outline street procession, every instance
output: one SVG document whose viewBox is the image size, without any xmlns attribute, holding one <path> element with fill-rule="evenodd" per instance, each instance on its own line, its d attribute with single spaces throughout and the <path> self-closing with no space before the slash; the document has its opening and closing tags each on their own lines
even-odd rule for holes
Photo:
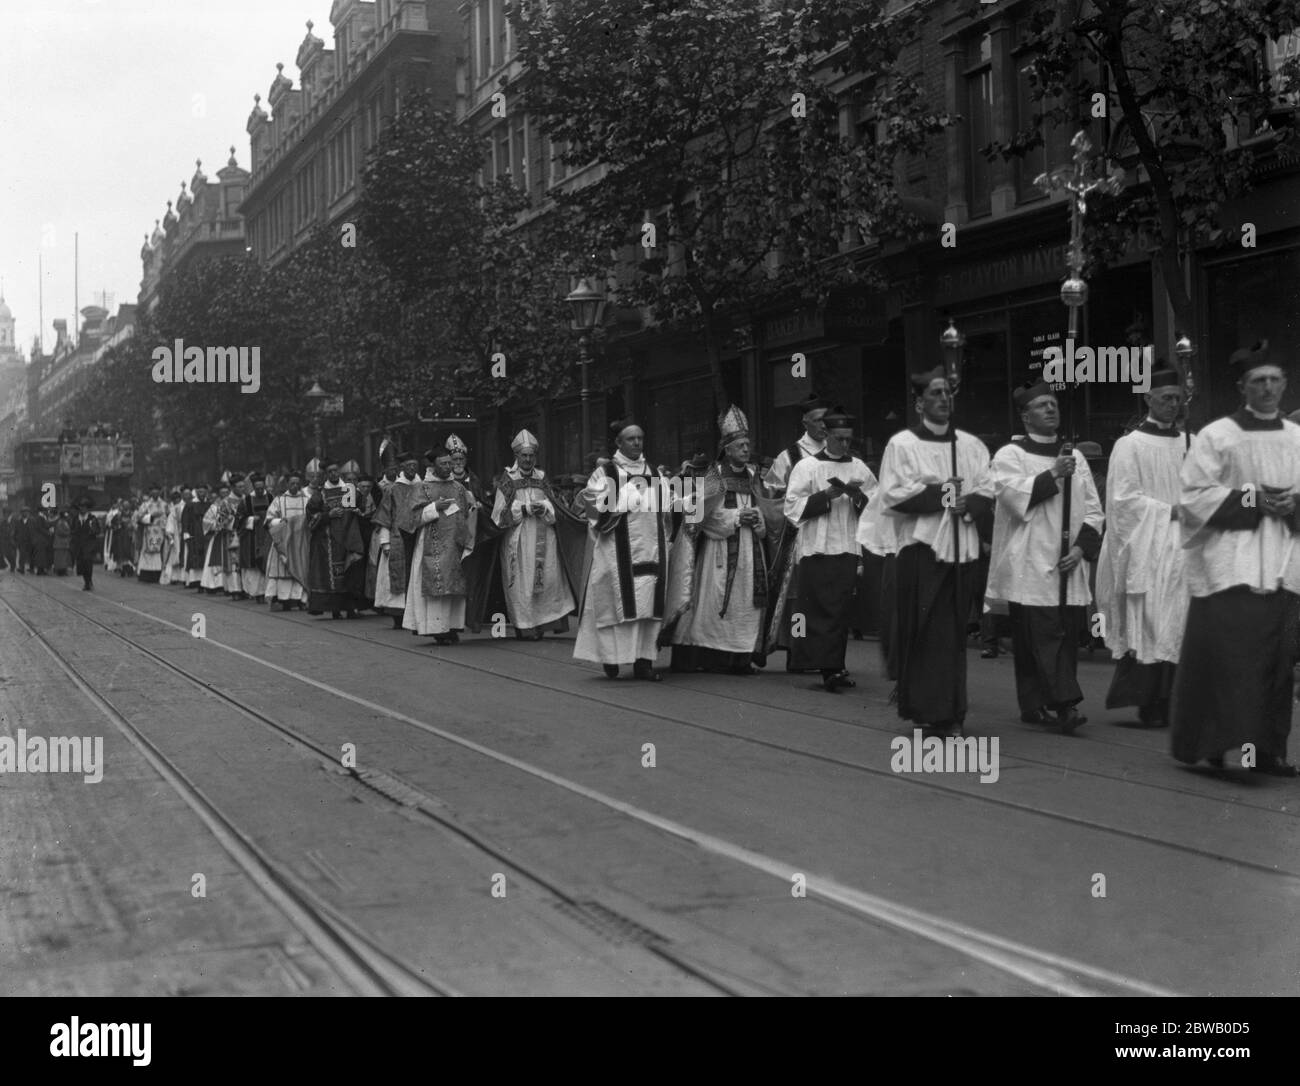
<svg viewBox="0 0 1300 1086">
<path fill-rule="evenodd" d="M 1300 556 L 1292 546 L 1300 478 L 1300 425 L 1280 413 L 1287 368 L 1259 342 L 1228 360 L 1242 390 L 1243 406 L 1194 437 L 1185 430 L 1185 390 L 1172 366 L 1154 370 L 1144 418 L 1117 442 L 1101 493 L 1083 452 L 1062 437 L 1059 400 L 1047 383 L 1033 380 L 1012 392 L 1025 431 L 995 451 L 954 423 L 958 386 L 941 364 L 911 376 L 916 424 L 891 437 L 875 472 L 853 453 L 856 418 L 813 398 L 803 403 L 802 435 L 778 455 L 753 463 L 747 416 L 734 404 L 718 420 L 718 447 L 672 469 L 647 459 L 645 431 L 632 419 L 617 419 L 591 477 L 557 486 L 537 464 L 538 438 L 522 429 L 510 443 L 514 461 L 487 485 L 466 466 L 468 447 L 455 432 L 420 454 L 384 444 L 378 480 L 352 462 L 310 463 L 279 474 L 227 472 L 214 484 L 150 485 L 135 499 L 121 498 L 99 523 L 87 498 L 41 531 L 25 507 L 6 522 L 6 566 L 14 572 L 68 574 L 70 547 L 87 592 L 102 558 L 103 573 L 331 619 L 390 616 L 392 628 L 450 647 L 467 631 L 532 640 L 573 633 L 575 658 L 600 664 L 606 677 L 661 682 L 665 672 L 810 673 L 832 694 L 857 686 L 845 663 L 849 638 L 861 639 L 867 599 L 881 600 L 879 644 L 899 717 L 940 738 L 965 734 L 967 642 L 1006 615 L 1020 720 L 1068 735 L 1087 722 L 1077 676 L 1079 652 L 1099 636 L 1116 661 L 1104 708 L 1128 708 L 1151 728 L 1171 727 L 1173 757 L 1274 775 L 1296 777 L 1287 751 L 1300 632 Z M 864 568 L 873 555 L 879 582 L 871 593 Z M 1193 666 L 1178 668 L 1186 640 Z"/>
<path fill-rule="evenodd" d="M 396 1035 L 359 996 L 873 996 L 890 1039 L 925 1042 L 954 997 L 1093 997 L 1080 1013 L 1017 1002 L 1027 1033 L 1088 1066 L 1152 1059 L 1250 1060 L 1286 1045 L 1271 997 L 1300 995 L 1300 740 L 1300 219 L 1300 0 L 983 0 L 316 0 L 68 6 L 33 0 L 0 39 L 11 146 L 42 148 L 0 204 L 0 824 L 0 994 L 35 1021 L 14 1031 L 43 1060 L 103 1056 L 169 1068 L 212 1032 L 295 1060 L 277 1005 L 224 999 L 209 1023 L 186 996 L 343 997 L 316 1007 L 329 1037 Z M 1006 1030 L 999 1006 L 967 999 L 962 1021 Z M 1202 1000 L 1181 1015 L 1141 1009 L 1172 996 Z M 94 94 L 58 73 L 95 70 Z"/>
</svg>

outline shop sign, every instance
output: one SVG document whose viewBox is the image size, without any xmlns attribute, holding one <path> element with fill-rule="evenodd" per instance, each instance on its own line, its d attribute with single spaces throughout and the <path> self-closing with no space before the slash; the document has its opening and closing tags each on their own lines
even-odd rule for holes
<svg viewBox="0 0 1300 1086">
<path fill-rule="evenodd" d="M 935 299 L 937 304 L 957 302 L 995 293 L 1006 293 L 1052 282 L 1064 278 L 1066 271 L 1066 245 L 1058 245 L 1015 253 L 1002 257 L 961 266 L 937 275 L 935 279 Z"/>
</svg>

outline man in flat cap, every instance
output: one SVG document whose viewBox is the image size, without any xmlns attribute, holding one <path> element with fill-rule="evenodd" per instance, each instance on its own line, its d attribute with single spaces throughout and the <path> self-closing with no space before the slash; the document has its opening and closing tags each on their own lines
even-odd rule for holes
<svg viewBox="0 0 1300 1086">
<path fill-rule="evenodd" d="M 1114 442 L 1106 484 L 1107 528 L 1097 569 L 1096 594 L 1104 639 L 1117 664 L 1106 700 L 1106 708 L 1137 707 L 1140 722 L 1151 727 L 1167 727 L 1176 665 L 1178 661 L 1189 599 L 1179 518 L 1180 472 L 1191 441 L 1176 422 L 1186 398 L 1179 372 L 1157 364 L 1145 396 L 1147 416 L 1137 428 Z"/>
<path fill-rule="evenodd" d="M 788 525 L 798 532 L 795 547 L 797 590 L 790 595 L 787 671 L 820 671 L 825 689 L 831 693 L 855 685 L 845 666 L 848 635 L 860 549 L 858 541 L 859 518 L 878 482 L 872 472 L 850 452 L 854 419 L 838 406 L 825 413 L 826 441 L 823 451 L 796 464 L 790 475 L 783 505 Z"/>
<path fill-rule="evenodd" d="M 975 518 L 993 507 L 992 486 L 988 476 L 989 454 L 982 440 L 952 425 L 952 390 L 942 366 L 911 374 L 919 419 L 917 427 L 893 435 L 884 451 L 876 503 L 893 522 L 897 550 L 895 595 L 898 680 L 897 708 L 900 718 L 920 724 L 930 734 L 945 736 L 962 730 L 967 709 L 966 628 L 976 585 L 981 545 Z"/>
<path fill-rule="evenodd" d="M 986 598 L 1009 603 L 1018 699 L 1022 722 L 1055 726 L 1067 734 L 1087 721 L 1075 708 L 1083 698 L 1077 680 L 1077 654 L 1090 600 L 1085 559 L 1095 559 L 1100 548 L 1104 514 L 1085 458 L 1076 448 L 1065 454 L 1058 430 L 1060 416 L 1057 400 L 1048 383 L 1034 379 L 1013 393 L 1026 433 L 1003 446 L 991 460 L 990 475 L 996 503 Z M 1070 524 L 1064 525 L 1064 487 L 1070 487 Z M 1060 606 L 1061 576 L 1066 578 L 1065 607 Z M 1069 532 L 1066 556 L 1060 555 L 1063 533 Z"/>
<path fill-rule="evenodd" d="M 77 504 L 77 514 L 71 525 L 70 552 L 77 574 L 83 578 L 83 591 L 93 591 L 93 576 L 94 562 L 101 549 L 101 525 L 92 512 L 93 502 L 88 496 L 80 499 Z"/>
<path fill-rule="evenodd" d="M 602 663 L 606 676 L 617 679 L 621 665 L 632 663 L 634 678 L 658 683 L 662 678 L 652 667 L 658 652 L 657 640 L 664 616 L 672 511 L 661 509 L 659 476 L 643 455 L 644 432 L 632 419 L 622 419 L 610 426 L 616 449 L 612 459 L 599 463 L 580 495 L 588 518 L 591 561 L 574 653 L 575 658 Z"/>
<path fill-rule="evenodd" d="M 537 467 L 538 440 L 530 431 L 522 429 L 510 443 L 516 461 L 500 475 L 491 520 L 505 532 L 500 543 L 501 578 L 509 621 L 519 637 L 540 641 L 547 629 L 562 632 L 568 628 L 567 616 L 575 610 L 574 596 L 563 565 L 556 525 L 558 515 L 555 496 L 543 471 Z"/>
<path fill-rule="evenodd" d="M 1172 699 L 1172 753 L 1177 760 L 1192 764 L 1202 759 L 1223 768 L 1226 754 L 1249 770 L 1281 776 L 1296 776 L 1296 768 L 1285 760 L 1291 722 L 1293 671 L 1296 650 L 1290 632 L 1300 588 L 1300 559 L 1297 487 L 1300 482 L 1300 427 L 1281 415 L 1280 404 L 1287 382 L 1283 366 L 1263 342 L 1234 353 L 1230 361 L 1245 403 L 1237 412 L 1215 420 L 1198 433 L 1182 467 L 1179 512 L 1190 601 Z"/>
</svg>

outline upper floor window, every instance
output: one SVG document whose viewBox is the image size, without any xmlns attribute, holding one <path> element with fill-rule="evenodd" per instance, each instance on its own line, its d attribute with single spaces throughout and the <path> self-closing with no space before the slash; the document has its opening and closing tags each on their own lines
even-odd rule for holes
<svg viewBox="0 0 1300 1086">
<path fill-rule="evenodd" d="M 969 42 L 965 75 L 965 112 L 967 119 L 967 193 L 968 211 L 971 217 L 991 213 L 991 165 L 981 152 L 993 137 L 994 109 L 992 58 L 992 39 L 987 33 Z"/>
</svg>

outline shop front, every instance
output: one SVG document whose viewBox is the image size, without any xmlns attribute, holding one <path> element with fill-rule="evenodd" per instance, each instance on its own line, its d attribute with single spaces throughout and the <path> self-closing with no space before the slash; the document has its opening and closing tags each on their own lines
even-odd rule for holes
<svg viewBox="0 0 1300 1086">
<path fill-rule="evenodd" d="M 1065 345 L 1069 313 L 1058 295 L 1065 262 L 1065 244 L 1054 242 L 1034 247 L 945 264 L 932 272 L 932 293 L 908 318 L 907 358 L 911 369 L 942 362 L 939 338 L 950 318 L 966 338 L 957 411 L 960 426 L 982 438 L 994 450 L 1022 429 L 1011 399 L 1011 391 L 1042 370 L 1045 349 Z M 1089 301 L 1081 308 L 1076 346 L 1140 348 L 1151 341 L 1152 287 L 1150 265 L 1144 260 L 1097 273 L 1090 280 Z M 1062 406 L 1063 428 L 1073 439 L 1098 441 L 1106 452 L 1141 408 L 1140 396 L 1132 391 L 1133 381 L 1097 382 L 1055 385 Z"/>
</svg>

